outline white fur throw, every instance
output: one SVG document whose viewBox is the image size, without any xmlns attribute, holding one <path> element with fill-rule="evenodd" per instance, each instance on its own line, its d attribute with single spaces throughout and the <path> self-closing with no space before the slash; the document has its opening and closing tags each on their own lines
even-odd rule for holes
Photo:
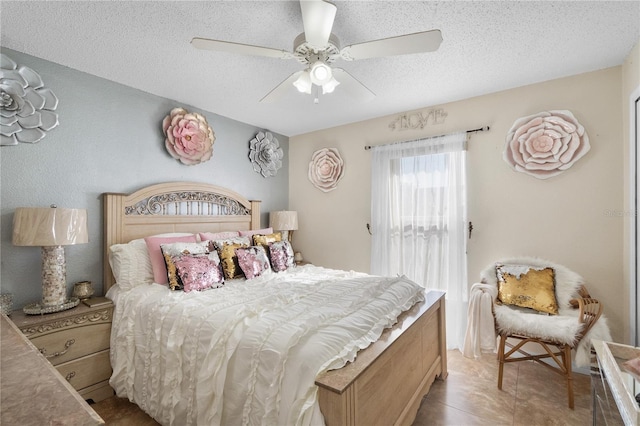
<svg viewBox="0 0 640 426">
<path fill-rule="evenodd" d="M 484 283 L 497 286 L 496 265 L 507 265 L 515 271 L 521 273 L 526 273 L 529 267 L 533 269 L 553 268 L 555 277 L 555 291 L 559 309 L 558 315 L 549 315 L 536 313 L 530 309 L 506 305 L 494 304 L 494 311 L 496 326 L 499 332 L 533 337 L 574 346 L 576 342 L 575 337 L 582 325 L 578 319 L 579 311 L 571 307 L 570 300 L 577 297 L 579 288 L 585 282 L 581 276 L 561 265 L 539 258 L 519 257 L 506 259 L 490 264 L 481 274 L 481 278 Z M 575 361 L 578 366 L 587 366 L 590 362 L 590 339 L 612 340 L 603 314 L 597 322 L 576 348 L 576 356 Z"/>
</svg>

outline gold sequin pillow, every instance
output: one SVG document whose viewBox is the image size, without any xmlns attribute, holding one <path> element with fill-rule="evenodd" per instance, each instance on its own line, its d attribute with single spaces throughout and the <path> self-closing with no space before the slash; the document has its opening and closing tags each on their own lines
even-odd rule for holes
<svg viewBox="0 0 640 426">
<path fill-rule="evenodd" d="M 214 241 L 213 245 L 217 251 L 222 265 L 225 279 L 232 279 L 244 277 L 243 272 L 239 265 L 237 256 L 235 252 L 236 248 L 245 248 L 250 246 L 250 237 L 237 237 L 224 240 L 218 240 Z"/>
<path fill-rule="evenodd" d="M 549 267 L 542 269 L 535 269 L 534 267 L 526 265 L 496 265 L 496 271 L 498 286 L 498 301 L 504 304 L 533 309 L 540 312 L 556 315 L 558 312 L 558 306 L 555 294 L 555 283 L 554 270 Z"/>
<path fill-rule="evenodd" d="M 270 234 L 266 235 L 256 234 L 253 235 L 253 246 L 263 246 L 268 247 L 269 243 L 282 241 L 282 237 L 280 232 Z"/>
</svg>

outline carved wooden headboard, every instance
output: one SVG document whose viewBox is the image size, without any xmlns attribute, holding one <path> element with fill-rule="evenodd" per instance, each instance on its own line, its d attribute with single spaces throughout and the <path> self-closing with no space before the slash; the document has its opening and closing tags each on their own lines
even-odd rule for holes
<svg viewBox="0 0 640 426">
<path fill-rule="evenodd" d="M 260 201 L 250 201 L 239 194 L 228 189 L 204 183 L 182 182 L 168 182 L 147 187 L 130 194 L 103 193 L 104 219 L 104 242 L 103 267 L 104 293 L 115 283 L 108 259 L 109 247 L 114 244 L 127 243 L 131 240 L 157 234 L 180 232 L 196 233 L 260 229 Z"/>
</svg>

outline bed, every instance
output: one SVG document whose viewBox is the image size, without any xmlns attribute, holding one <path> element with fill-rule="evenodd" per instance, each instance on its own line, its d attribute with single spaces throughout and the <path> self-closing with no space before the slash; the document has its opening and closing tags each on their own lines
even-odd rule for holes
<svg viewBox="0 0 640 426">
<path fill-rule="evenodd" d="M 170 291 L 167 286 L 152 284 L 123 291 L 116 282 L 110 263 L 109 249 L 114 245 L 125 246 L 152 235 L 260 230 L 260 202 L 249 200 L 231 190 L 204 183 L 170 182 L 147 187 L 130 194 L 103 193 L 104 221 L 104 290 L 115 302 L 111 359 L 114 372 L 110 382 L 119 397 L 127 397 L 163 424 L 284 424 L 370 425 L 412 424 L 421 401 L 436 378 L 443 379 L 447 376 L 444 292 L 415 292 L 415 284 L 403 277 L 375 277 L 351 271 L 337 271 L 309 265 L 264 275 L 251 280 L 229 280 L 219 289 L 186 293 Z M 373 317 L 372 323 L 352 332 L 351 322 L 344 328 L 354 338 L 345 345 L 342 326 L 348 320 L 334 316 L 352 308 L 349 320 L 364 324 Z M 283 333 L 291 333 L 272 342 L 261 336 Z M 221 295 L 235 293 L 244 295 L 232 303 Z M 278 322 L 283 315 L 300 322 L 293 325 Z M 329 310 L 332 314 L 315 314 L 310 305 Z M 250 390 L 234 396 L 236 382 Z M 321 353 L 333 344 L 341 346 L 337 351 Z M 231 317 L 221 314 L 231 306 L 235 307 Z M 317 323 L 329 324 L 329 316 L 333 322 L 325 328 L 316 327 Z M 333 291 L 341 292 L 341 297 L 327 296 Z M 330 335 L 329 343 L 317 340 Z M 259 340 L 258 348 L 248 343 Z"/>
</svg>

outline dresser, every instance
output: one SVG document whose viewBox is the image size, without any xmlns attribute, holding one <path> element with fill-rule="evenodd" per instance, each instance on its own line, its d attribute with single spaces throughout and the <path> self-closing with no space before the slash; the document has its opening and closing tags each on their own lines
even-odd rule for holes
<svg viewBox="0 0 640 426">
<path fill-rule="evenodd" d="M 4 314 L 0 314 L 0 378 L 0 425 L 80 425 L 87 426 L 104 424 L 103 420 L 71 386 Z"/>
<path fill-rule="evenodd" d="M 629 360 L 640 357 L 640 348 L 625 345 L 612 342 L 605 342 L 593 339 L 592 344 L 596 354 L 597 366 L 592 366 L 591 376 L 592 388 L 592 405 L 593 425 L 620 426 L 638 426 L 640 422 L 640 407 L 637 402 L 640 395 L 640 377 L 628 371 L 624 363 Z"/>
<path fill-rule="evenodd" d="M 90 307 L 82 303 L 75 308 L 57 313 L 42 315 L 27 315 L 20 311 L 13 311 L 10 318 L 20 330 L 84 399 L 96 402 L 109 397 L 114 393 L 108 382 L 112 371 L 109 357 L 111 323 L 113 310 L 113 304 L 109 302 L 103 305 Z"/>
</svg>

